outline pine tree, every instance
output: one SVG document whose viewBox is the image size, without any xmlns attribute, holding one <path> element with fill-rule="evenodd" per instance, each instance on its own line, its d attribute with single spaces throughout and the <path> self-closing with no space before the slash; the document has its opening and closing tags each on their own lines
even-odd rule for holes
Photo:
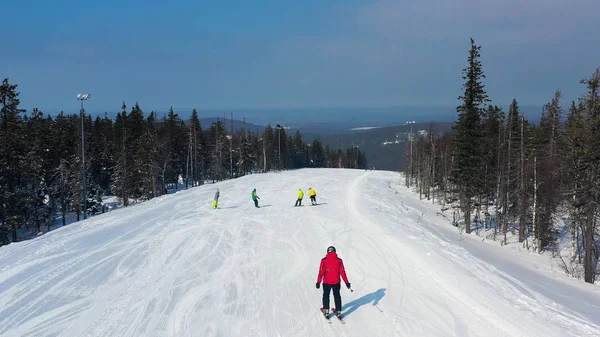
<svg viewBox="0 0 600 337">
<path fill-rule="evenodd" d="M 167 159 L 168 165 L 166 166 L 165 179 L 166 179 L 165 184 L 171 184 L 177 188 L 179 177 L 184 175 L 186 163 L 186 156 L 188 145 L 188 135 L 185 124 L 176 112 L 171 107 L 168 113 L 167 118 L 164 124 L 164 133 L 168 158 Z"/>
<path fill-rule="evenodd" d="M 312 141 L 310 148 L 310 155 L 311 167 L 326 167 L 326 160 L 325 151 L 323 147 L 322 142 L 319 138 L 316 139 Z"/>
<path fill-rule="evenodd" d="M 559 143 L 562 133 L 561 121 L 562 109 L 560 105 L 560 99 L 561 95 L 558 90 L 550 103 L 545 105 L 539 125 L 535 130 L 533 143 L 534 159 L 534 168 L 536 172 L 535 200 L 533 230 L 534 239 L 533 244 L 534 251 L 541 251 L 547 248 L 554 243 L 553 217 L 556 211 L 561 198 L 558 181 L 559 165 L 557 144 Z"/>
<path fill-rule="evenodd" d="M 210 131 L 210 178 L 214 181 L 224 180 L 227 171 L 225 167 L 225 163 L 228 156 L 226 158 L 226 143 L 227 138 L 225 137 L 226 133 L 223 122 L 219 120 L 211 126 Z"/>
<path fill-rule="evenodd" d="M 66 116 L 62 112 L 56 117 L 52 127 L 52 143 L 54 144 L 51 159 L 52 167 L 50 175 L 50 198 L 52 201 L 53 207 L 57 207 L 62 216 L 62 224 L 66 226 L 66 214 L 73 210 L 73 204 L 81 205 L 80 199 L 75 199 L 75 190 L 79 191 L 77 197 L 81 197 L 81 168 L 77 151 L 79 149 L 77 126 L 78 117 L 76 115 Z"/>
<path fill-rule="evenodd" d="M 193 109 L 190 124 L 190 129 L 191 141 L 189 145 L 190 153 L 190 158 L 191 176 L 193 181 L 203 184 L 205 171 L 206 155 L 205 151 L 206 145 L 202 128 L 196 109 Z"/>
<path fill-rule="evenodd" d="M 113 134 L 114 143 L 113 147 L 114 151 L 113 157 L 114 156 L 116 164 L 114 170 L 114 176 L 112 182 L 111 190 L 113 194 L 122 200 L 124 206 L 128 206 L 130 194 L 129 186 L 129 178 L 128 174 L 131 169 L 128 160 L 127 144 L 128 140 L 128 119 L 125 101 L 122 104 L 122 111 L 117 114 L 114 125 L 114 136 Z"/>
<path fill-rule="evenodd" d="M 483 128 L 483 132 L 485 136 L 483 146 L 483 150 L 484 190 L 483 201 L 487 213 L 490 199 L 497 199 L 497 191 L 499 188 L 499 182 L 502 170 L 500 166 L 499 155 L 500 157 L 501 148 L 498 143 L 502 136 L 502 132 L 504 127 L 504 112 L 497 106 L 489 105 L 487 109 L 484 113 Z"/>
<path fill-rule="evenodd" d="M 127 121 L 127 131 L 128 137 L 126 145 L 126 150 L 127 162 L 131 164 L 128 177 L 128 188 L 131 198 L 145 200 L 150 192 L 146 183 L 147 163 L 149 161 L 148 154 L 144 145 L 147 139 L 144 136 L 146 132 L 146 126 L 143 111 L 136 101 L 129 114 Z"/>
<path fill-rule="evenodd" d="M 274 154 L 276 162 L 275 168 L 278 170 L 282 170 L 290 167 L 289 152 L 287 146 L 287 135 L 284 127 L 278 124 L 276 126 L 274 137 L 275 135 L 274 144 Z"/>
<path fill-rule="evenodd" d="M 262 155 L 264 167 L 263 171 L 266 172 L 276 169 L 277 167 L 276 146 L 277 148 L 276 139 L 276 135 L 273 128 L 269 124 L 265 130 L 262 137 L 263 153 Z"/>
<path fill-rule="evenodd" d="M 506 129 L 507 150 L 505 158 L 506 159 L 505 172 L 503 176 L 505 180 L 504 191 L 504 197 L 502 205 L 503 214 L 502 215 L 502 225 L 503 243 L 507 245 L 507 233 L 509 220 L 515 220 L 518 210 L 518 189 L 519 185 L 518 168 L 520 155 L 519 152 L 521 140 L 520 131 L 520 123 L 519 119 L 520 113 L 517 101 L 513 99 L 510 106 Z"/>
<path fill-rule="evenodd" d="M 111 180 L 114 170 L 115 165 L 114 154 L 114 146 L 113 121 L 105 114 L 103 118 L 97 117 L 93 125 L 92 137 L 93 141 L 90 147 L 91 157 L 90 175 L 92 180 L 98 184 L 102 195 L 108 195 L 110 192 Z"/>
<path fill-rule="evenodd" d="M 50 205 L 46 203 L 48 192 L 48 179 L 46 172 L 49 168 L 48 163 L 50 158 L 47 150 L 50 143 L 49 134 L 49 126 L 41 111 L 36 108 L 32 110 L 31 117 L 25 117 L 25 125 L 24 134 L 28 136 L 24 145 L 25 149 L 25 154 L 22 164 L 22 189 L 19 198 L 24 201 L 22 209 L 25 220 L 25 226 L 29 228 L 35 228 L 37 233 L 42 231 L 41 226 L 49 224 L 51 213 Z"/>
<path fill-rule="evenodd" d="M 19 183 L 21 176 L 21 172 L 24 153 L 23 124 L 21 115 L 25 110 L 19 108 L 20 101 L 18 97 L 19 93 L 16 91 L 17 85 L 10 84 L 7 77 L 0 86 L 1 121 L 0 134 L 0 182 L 0 243 L 7 243 L 9 240 L 8 233 L 12 233 L 12 241 L 17 241 L 17 229 L 24 225 L 24 220 L 20 209 L 21 203 L 19 199 L 20 189 Z"/>
<path fill-rule="evenodd" d="M 293 152 L 293 156 L 292 156 L 294 164 L 293 168 L 307 167 L 309 163 L 308 154 L 308 150 L 302 139 L 302 134 L 301 136 L 300 131 L 296 131 L 296 135 L 294 137 L 293 146 L 292 144 Z"/>
<path fill-rule="evenodd" d="M 482 190 L 484 183 L 482 163 L 480 159 L 482 155 L 482 143 L 481 120 L 482 110 L 481 105 L 489 101 L 485 88 L 481 81 L 485 77 L 480 60 L 480 46 L 476 46 L 472 38 L 468 60 L 469 66 L 463 70 L 463 78 L 466 82 L 463 86 L 464 94 L 457 98 L 463 102 L 457 109 L 459 116 L 458 120 L 453 127 L 454 137 L 452 179 L 458 190 L 461 207 L 464 213 L 465 229 L 468 234 L 471 230 L 471 216 L 473 200 Z"/>
<path fill-rule="evenodd" d="M 240 171 L 239 170 L 240 175 L 245 175 L 249 172 L 255 171 L 256 167 L 258 158 L 253 146 L 252 138 L 256 138 L 250 133 L 245 130 L 244 126 L 241 130 L 240 138 L 240 149 L 239 147 L 240 154 L 239 159 L 236 164 Z"/>
<path fill-rule="evenodd" d="M 145 122 L 145 133 L 143 137 L 143 146 L 145 154 L 143 171 L 144 173 L 144 184 L 147 188 L 150 194 L 151 198 L 159 196 L 163 194 L 163 189 L 159 188 L 158 181 L 161 181 L 161 169 L 159 156 L 160 152 L 158 133 L 158 129 L 155 112 L 151 112 Z"/>
<path fill-rule="evenodd" d="M 531 187 L 533 179 L 531 173 L 531 149 L 532 127 L 523 114 L 520 115 L 520 124 L 519 128 L 520 132 L 520 139 L 519 150 L 520 154 L 519 163 L 519 187 L 518 191 L 519 215 L 519 242 L 523 242 L 527 249 L 529 249 L 529 244 L 527 231 L 530 231 L 529 226 L 531 215 L 532 198 Z"/>
<path fill-rule="evenodd" d="M 565 142 L 568 146 L 565 156 L 566 166 L 569 170 L 569 181 L 570 185 L 567 191 L 569 206 L 574 228 L 571 233 L 581 231 L 582 237 L 583 255 L 584 278 L 587 283 L 594 283 L 598 273 L 596 267 L 598 263 L 598 250 L 596 243 L 598 216 L 600 208 L 600 155 L 597 151 L 600 146 L 600 136 L 598 130 L 600 130 L 600 68 L 591 77 L 580 82 L 585 84 L 588 90 L 587 94 L 580 98 L 579 108 L 571 107 L 566 126 L 565 137 Z"/>
</svg>

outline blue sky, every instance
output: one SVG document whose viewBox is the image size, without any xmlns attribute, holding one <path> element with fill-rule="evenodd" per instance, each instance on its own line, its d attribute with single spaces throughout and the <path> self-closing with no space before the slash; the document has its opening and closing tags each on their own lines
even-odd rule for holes
<svg viewBox="0 0 600 337">
<path fill-rule="evenodd" d="M 482 61 L 487 78 L 485 84 L 491 99 L 506 106 L 514 96 L 523 105 L 547 103 L 556 89 L 561 89 L 568 101 L 585 92 L 579 80 L 590 75 L 600 64 L 600 39 L 597 28 L 600 1 L 594 0 L 451 0 L 394 0 L 204 1 L 107 0 L 91 2 L 18 0 L 3 2 L 1 27 L 4 41 L 0 46 L 0 76 L 18 84 L 24 109 L 37 107 L 44 111 L 77 110 L 77 92 L 91 92 L 92 98 L 85 104 L 89 112 L 118 111 L 123 100 L 130 106 L 137 100 L 145 111 L 169 109 L 213 109 L 380 106 L 409 105 L 456 105 L 462 82 L 460 70 L 465 67 L 470 36 L 482 47 Z"/>
</svg>

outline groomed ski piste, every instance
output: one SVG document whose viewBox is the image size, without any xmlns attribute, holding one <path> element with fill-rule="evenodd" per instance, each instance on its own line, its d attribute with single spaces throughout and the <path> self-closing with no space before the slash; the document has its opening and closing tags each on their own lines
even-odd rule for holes
<svg viewBox="0 0 600 337">
<path fill-rule="evenodd" d="M 307 336 L 502 336 L 600 336 L 600 294 L 596 286 L 562 276 L 548 267 L 548 257 L 511 250 L 482 242 L 476 237 L 462 234 L 438 214 L 439 206 L 420 199 L 402 185 L 402 177 L 395 172 L 330 169 L 305 169 L 294 171 L 252 175 L 233 180 L 196 187 L 75 223 L 28 241 L 0 247 L 0 336 Z M 331 244 L 343 260 L 354 292 L 342 285 L 344 325 L 333 317 L 329 323 L 320 312 L 322 290 L 315 287 L 319 264 Z M 304 207 L 293 207 L 299 187 L 305 191 Z M 307 187 L 316 189 L 318 205 L 311 207 Z M 221 192 L 219 209 L 210 209 L 217 186 Z M 255 208 L 250 196 L 256 187 L 262 208 Z"/>
</svg>

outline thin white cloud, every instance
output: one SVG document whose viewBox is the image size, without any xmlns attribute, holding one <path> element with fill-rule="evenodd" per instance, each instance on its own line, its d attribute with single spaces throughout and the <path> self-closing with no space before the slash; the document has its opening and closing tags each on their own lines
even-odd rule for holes
<svg viewBox="0 0 600 337">
<path fill-rule="evenodd" d="M 393 39 L 420 39 L 433 40 L 464 39 L 468 36 L 474 36 L 498 43 L 544 43 L 560 41 L 577 35 L 593 31 L 597 21 L 596 16 L 600 11 L 600 0 L 574 0 L 570 1 L 558 0 L 531 1 L 515 0 L 384 0 L 360 8 L 357 15 L 358 22 L 374 33 Z"/>
</svg>

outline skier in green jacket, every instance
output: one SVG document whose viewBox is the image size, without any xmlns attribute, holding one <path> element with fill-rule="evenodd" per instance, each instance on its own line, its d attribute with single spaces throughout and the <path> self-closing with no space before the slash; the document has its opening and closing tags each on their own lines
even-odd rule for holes
<svg viewBox="0 0 600 337">
<path fill-rule="evenodd" d="M 259 208 L 258 201 L 258 199 L 261 199 L 257 196 L 256 189 L 257 188 L 253 189 L 252 194 L 252 200 L 254 201 L 255 207 Z"/>
</svg>

